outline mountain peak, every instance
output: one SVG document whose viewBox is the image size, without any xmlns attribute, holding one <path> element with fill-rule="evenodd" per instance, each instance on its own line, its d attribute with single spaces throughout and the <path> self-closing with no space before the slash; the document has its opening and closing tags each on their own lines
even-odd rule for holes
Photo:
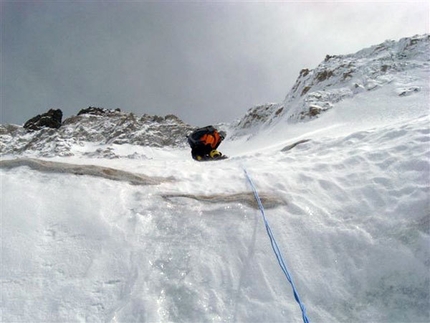
<svg viewBox="0 0 430 323">
<path fill-rule="evenodd" d="M 314 69 L 303 68 L 300 72 L 298 78 L 282 103 L 278 104 L 267 104 L 251 108 L 243 118 L 237 122 L 238 133 L 255 132 L 256 128 L 267 128 L 281 121 L 292 123 L 307 121 L 317 117 L 321 113 L 333 108 L 339 102 L 353 97 L 362 92 L 377 90 L 392 82 L 397 74 L 404 73 L 416 69 L 428 69 L 429 64 L 430 40 L 429 34 L 403 38 L 398 41 L 388 40 L 382 43 L 359 51 L 353 54 L 343 55 L 326 55 L 325 59 Z M 418 87 L 405 92 L 400 89 L 398 95 L 406 95 L 419 91 Z"/>
</svg>

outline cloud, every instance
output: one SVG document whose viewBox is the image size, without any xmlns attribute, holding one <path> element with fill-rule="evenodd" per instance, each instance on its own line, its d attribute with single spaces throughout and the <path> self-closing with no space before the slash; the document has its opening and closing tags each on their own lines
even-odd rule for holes
<svg viewBox="0 0 430 323">
<path fill-rule="evenodd" d="M 51 108 L 61 108 L 66 117 L 77 113 L 79 109 L 91 106 L 118 108 L 140 115 L 144 113 L 162 115 L 173 113 L 192 124 L 201 125 L 223 121 L 229 122 L 240 117 L 252 106 L 268 102 L 281 102 L 293 84 L 302 68 L 313 68 L 323 60 L 326 54 L 348 54 L 383 41 L 428 32 L 428 3 L 316 3 L 312 2 L 250 3 L 213 3 L 71 2 L 2 2 L 3 51 L 2 56 L 2 123 L 23 123 L 28 119 Z"/>
</svg>

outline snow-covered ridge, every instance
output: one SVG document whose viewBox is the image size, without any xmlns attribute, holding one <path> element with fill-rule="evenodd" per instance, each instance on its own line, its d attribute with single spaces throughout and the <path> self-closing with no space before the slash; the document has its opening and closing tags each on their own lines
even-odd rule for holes
<svg viewBox="0 0 430 323">
<path fill-rule="evenodd" d="M 243 118 L 231 124 L 221 125 L 228 130 L 228 139 L 234 139 L 243 135 L 255 134 L 262 130 L 284 122 L 292 123 L 310 120 L 331 109 L 343 101 L 360 94 L 372 92 L 394 83 L 394 96 L 403 97 L 417 94 L 422 88 L 417 77 L 419 71 L 426 75 L 429 70 L 430 35 L 421 35 L 402 39 L 398 41 L 387 41 L 350 55 L 333 56 L 327 55 L 323 62 L 313 70 L 302 69 L 296 82 L 282 103 L 272 103 L 251 108 Z M 186 143 L 185 136 L 194 128 L 173 115 L 163 117 L 144 115 L 140 117 L 132 113 L 96 108 L 92 112 L 90 107 L 86 113 L 70 117 L 63 121 L 60 128 L 44 128 L 34 131 L 28 130 L 16 125 L 0 125 L 0 155 L 26 155 L 43 157 L 66 156 L 82 156 L 96 158 L 148 158 L 147 154 L 137 152 L 126 156 L 117 153 L 115 147 L 128 144 L 144 147 L 185 147 Z"/>
<path fill-rule="evenodd" d="M 0 125 L 0 155 L 22 155 L 29 154 L 41 157 L 70 156 L 78 154 L 89 157 L 104 158 L 118 158 L 111 146 L 127 144 L 152 147 L 177 147 L 185 144 L 185 137 L 193 128 L 172 114 L 164 117 L 145 115 L 139 117 L 132 113 L 126 113 L 116 110 L 99 109 L 102 113 L 88 113 L 70 117 L 64 120 L 60 128 L 56 129 L 45 127 L 36 131 L 28 130 L 18 125 Z M 128 158 L 141 158 L 145 156 L 132 155 Z"/>
<path fill-rule="evenodd" d="M 399 81 L 396 90 L 396 96 L 408 96 L 418 92 L 422 89 L 413 83 L 414 77 L 410 75 L 415 70 L 429 70 L 430 34 L 417 36 L 404 38 L 398 41 L 388 40 L 383 43 L 361 50 L 354 54 L 344 55 L 327 55 L 324 60 L 314 69 L 302 69 L 298 78 L 282 103 L 262 105 L 250 109 L 247 113 L 236 125 L 238 134 L 249 133 L 247 129 L 266 128 L 282 120 L 290 123 L 311 119 L 332 108 L 339 102 L 364 92 L 377 90 L 394 81 Z"/>
</svg>

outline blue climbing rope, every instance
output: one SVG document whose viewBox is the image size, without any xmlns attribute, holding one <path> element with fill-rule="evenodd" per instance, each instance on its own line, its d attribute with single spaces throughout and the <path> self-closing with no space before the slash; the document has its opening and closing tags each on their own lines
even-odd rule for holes
<svg viewBox="0 0 430 323">
<path fill-rule="evenodd" d="M 265 224 L 266 230 L 269 236 L 271 242 L 272 248 L 275 254 L 279 264 L 282 270 L 292 287 L 295 299 L 301 308 L 303 321 L 305 323 L 310 323 L 310 322 L 306 314 L 306 309 L 300 298 L 292 278 L 286 265 L 279 248 L 276 240 L 273 235 L 272 231 L 265 214 L 264 208 L 255 186 L 253 182 L 246 169 L 244 167 L 243 169 L 247 179 L 251 186 L 256 200 L 258 204 L 260 210 Z"/>
</svg>

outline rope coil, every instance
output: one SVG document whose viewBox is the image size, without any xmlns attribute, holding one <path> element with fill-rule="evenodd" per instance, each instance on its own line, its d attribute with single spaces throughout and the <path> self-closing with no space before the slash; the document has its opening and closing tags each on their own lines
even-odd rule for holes
<svg viewBox="0 0 430 323">
<path fill-rule="evenodd" d="M 275 237 L 274 237 L 270 226 L 267 219 L 262 203 L 255 186 L 253 182 L 246 169 L 243 168 L 244 172 L 249 183 L 252 189 L 256 200 L 262 215 L 267 232 L 269 236 L 272 248 L 275 254 L 279 264 L 284 274 L 291 285 L 293 290 L 294 297 L 299 305 L 302 312 L 303 323 L 310 323 L 310 322 L 306 314 L 306 310 L 305 306 L 302 302 L 299 295 L 292 278 L 287 266 L 283 258 Z"/>
</svg>

